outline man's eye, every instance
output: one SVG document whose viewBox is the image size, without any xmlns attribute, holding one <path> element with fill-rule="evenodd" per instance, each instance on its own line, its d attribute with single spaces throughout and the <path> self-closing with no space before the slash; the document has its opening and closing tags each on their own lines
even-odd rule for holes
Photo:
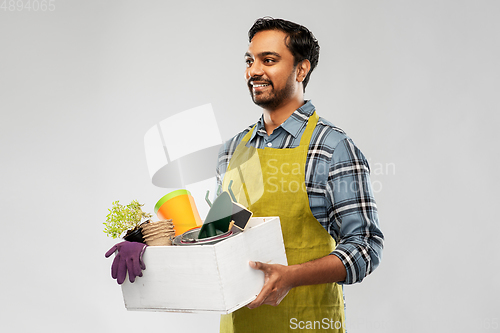
<svg viewBox="0 0 500 333">
<path fill-rule="evenodd" d="M 248 67 L 252 65 L 253 61 L 252 59 L 246 59 L 245 62 Z"/>
<path fill-rule="evenodd" d="M 264 63 L 270 64 L 275 62 L 275 60 L 271 58 L 268 58 L 264 60 Z"/>
</svg>

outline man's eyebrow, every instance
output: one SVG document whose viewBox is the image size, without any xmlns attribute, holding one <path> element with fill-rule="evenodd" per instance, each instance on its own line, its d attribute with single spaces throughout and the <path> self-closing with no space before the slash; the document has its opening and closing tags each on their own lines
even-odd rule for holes
<svg viewBox="0 0 500 333">
<path fill-rule="evenodd" d="M 271 55 L 276 57 L 280 59 L 282 59 L 281 58 L 280 54 L 272 51 L 265 51 L 258 54 L 258 57 L 263 57 Z M 248 52 L 246 52 L 245 55 L 245 57 L 252 57 L 252 55 Z"/>
<path fill-rule="evenodd" d="M 277 57 L 277 58 L 281 58 L 280 54 L 275 52 L 269 51 L 264 51 L 266 52 L 262 52 L 258 54 L 260 56 L 258 57 L 263 57 L 271 55 Z"/>
</svg>

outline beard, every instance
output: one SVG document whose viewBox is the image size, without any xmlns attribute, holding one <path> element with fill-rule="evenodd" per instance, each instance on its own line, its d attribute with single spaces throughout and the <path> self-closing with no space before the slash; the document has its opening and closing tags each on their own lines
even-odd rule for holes
<svg viewBox="0 0 500 333">
<path fill-rule="evenodd" d="M 272 110 L 278 107 L 286 100 L 292 97 L 294 93 L 294 71 L 292 71 L 287 79 L 286 86 L 279 90 L 275 90 L 272 81 L 268 80 L 264 80 L 258 77 L 250 79 L 248 83 L 249 85 L 250 93 L 252 99 L 255 104 L 263 108 Z M 265 82 L 269 84 L 271 88 L 272 88 L 270 92 L 261 92 L 254 94 L 252 86 L 250 84 L 252 81 L 256 81 Z"/>
</svg>

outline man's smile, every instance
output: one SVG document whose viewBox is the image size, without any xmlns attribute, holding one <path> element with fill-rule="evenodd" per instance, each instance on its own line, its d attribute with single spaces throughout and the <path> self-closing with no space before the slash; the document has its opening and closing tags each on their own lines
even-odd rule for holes
<svg viewBox="0 0 500 333">
<path fill-rule="evenodd" d="M 262 81 L 250 81 L 248 85 L 252 88 L 253 92 L 260 92 L 264 90 L 268 87 L 272 85 L 270 82 Z"/>
</svg>

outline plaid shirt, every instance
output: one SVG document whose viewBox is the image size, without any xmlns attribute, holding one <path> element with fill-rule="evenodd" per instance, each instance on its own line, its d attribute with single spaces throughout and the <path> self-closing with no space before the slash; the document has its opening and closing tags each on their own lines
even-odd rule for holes
<svg viewBox="0 0 500 333">
<path fill-rule="evenodd" d="M 342 130 L 320 117 L 311 139 L 305 167 L 305 182 L 312 214 L 337 242 L 337 248 L 331 253 L 341 259 L 347 271 L 347 276 L 343 284 L 352 284 L 361 281 L 377 267 L 381 258 L 384 237 L 379 227 L 377 210 L 371 187 L 368 162 L 362 153 Z M 261 149 L 265 146 L 280 149 L 298 147 L 309 117 L 313 114 L 315 107 L 308 101 L 268 136 L 265 129 L 263 118 L 259 120 L 248 144 Z M 217 169 L 217 181 L 220 185 L 233 153 L 243 137 L 254 126 L 252 125 L 225 143 L 220 150 Z"/>
</svg>

